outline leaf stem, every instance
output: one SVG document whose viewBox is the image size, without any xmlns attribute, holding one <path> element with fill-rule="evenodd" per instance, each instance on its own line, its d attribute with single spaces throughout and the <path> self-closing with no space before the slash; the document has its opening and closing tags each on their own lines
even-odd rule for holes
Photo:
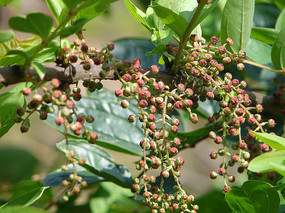
<svg viewBox="0 0 285 213">
<path fill-rule="evenodd" d="M 196 22 L 200 15 L 205 5 L 207 0 L 202 0 L 198 5 L 194 14 L 185 32 L 181 41 L 180 42 L 179 48 L 177 53 L 172 67 L 172 71 L 175 73 L 177 73 L 178 64 L 180 60 L 180 58 L 183 52 L 184 47 L 187 45 L 188 39 L 190 35 L 190 34 L 196 26 Z"/>
<path fill-rule="evenodd" d="M 248 60 L 245 60 L 242 62 L 248 64 L 261 68 L 277 73 L 281 75 L 284 75 L 284 71 L 273 68 L 265 65 L 261 64 Z"/>
</svg>

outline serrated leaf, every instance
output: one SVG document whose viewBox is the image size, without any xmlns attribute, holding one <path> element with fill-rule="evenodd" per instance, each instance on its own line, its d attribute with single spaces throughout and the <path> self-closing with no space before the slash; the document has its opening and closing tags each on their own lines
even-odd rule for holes
<svg viewBox="0 0 285 213">
<path fill-rule="evenodd" d="M 144 12 L 143 12 L 138 8 L 129 0 L 124 0 L 124 2 L 127 8 L 134 18 L 135 17 L 144 27 L 145 25 L 146 29 L 150 30 L 150 29 L 146 21 L 145 20 L 146 16 Z"/>
<path fill-rule="evenodd" d="M 24 97 L 22 93 L 17 91 L 9 91 L 11 92 L 4 93 L 0 95 L 0 119 L 1 125 L 0 134 L 0 138 L 9 131 L 9 130 L 14 124 L 14 117 L 15 117 L 17 113 L 16 112 L 18 108 L 23 107 L 25 108 L 26 102 Z"/>
<path fill-rule="evenodd" d="M 48 6 L 54 17 L 58 25 L 60 22 L 60 15 L 63 9 L 64 8 L 66 7 L 62 0 L 45 0 L 47 5 L 48 5 Z"/>
<path fill-rule="evenodd" d="M 68 165 L 68 171 L 65 172 L 60 169 L 50 173 L 50 174 L 47 175 L 43 181 L 43 185 L 46 186 L 53 187 L 57 186 L 61 186 L 63 180 L 68 180 L 70 174 L 73 174 L 73 167 L 72 165 Z M 82 177 L 82 180 L 86 181 L 88 184 L 100 182 L 105 180 L 104 179 L 95 175 L 89 171 L 84 168 L 77 165 L 76 166 L 76 170 L 78 175 Z"/>
<path fill-rule="evenodd" d="M 268 145 L 275 149 L 280 150 L 285 150 L 285 138 L 275 135 L 267 134 L 269 133 L 264 133 L 254 132 L 252 131 L 253 134 L 259 139 Z"/>
<path fill-rule="evenodd" d="M 267 172 L 274 171 L 274 169 L 272 165 L 272 163 L 274 163 L 282 165 L 285 159 L 285 152 L 283 149 L 282 151 L 272 152 L 266 153 L 254 158 L 249 164 L 248 170 L 252 171 L 253 172 Z"/>
<path fill-rule="evenodd" d="M 247 194 L 245 193 L 243 189 L 239 188 L 240 187 L 233 186 L 230 191 L 227 192 L 225 196 L 225 199 L 233 211 L 233 212 L 244 213 L 254 213 L 254 209 L 248 198 Z"/>
<path fill-rule="evenodd" d="M 50 187 L 41 187 L 37 189 L 35 189 L 20 196 L 6 203 L 0 207 L 0 209 L 6 207 L 6 206 L 23 205 L 24 207 L 29 206 L 30 206 L 39 199 L 43 194 L 45 190 L 49 188 Z"/>
<path fill-rule="evenodd" d="M 274 43 L 276 38 L 277 38 L 278 32 L 276 29 L 270 28 L 257 27 L 253 27 L 251 33 L 251 38 L 255 39 L 267 44 L 272 44 Z"/>
<path fill-rule="evenodd" d="M 9 41 L 10 40 L 16 37 L 15 36 L 15 35 L 13 31 L 9 30 L 4 30 L 0 31 L 0 43 Z"/>
<path fill-rule="evenodd" d="M 63 38 L 67 37 L 73 34 L 78 32 L 78 31 L 82 29 L 83 26 L 87 23 L 88 19 L 86 18 L 80 18 L 76 20 L 72 25 L 67 27 L 63 29 L 59 32 L 60 37 Z"/>
<path fill-rule="evenodd" d="M 276 69 L 282 70 L 284 68 L 285 64 L 285 28 L 285 24 L 279 33 L 273 45 L 271 55 L 272 60 L 273 64 L 274 65 Z"/>
<path fill-rule="evenodd" d="M 253 18 L 254 10 L 254 0 L 238 0 L 240 1 L 232 0 L 228 0 L 224 8 L 222 16 L 221 29 L 221 41 L 223 45 L 227 38 L 231 38 L 234 42 L 233 46 L 228 47 L 234 52 L 237 52 L 242 49 L 245 49 L 250 37 Z"/>
<path fill-rule="evenodd" d="M 53 22 L 52 18 L 48 15 L 41 13 L 31 13 L 26 16 L 15 16 L 9 19 L 9 25 L 12 29 L 23 32 L 31 33 L 37 35 L 38 35 L 44 39 L 46 39 L 48 36 L 50 32 Z"/>
<path fill-rule="evenodd" d="M 45 75 L 46 71 L 46 70 L 44 66 L 42 64 L 35 61 L 31 63 L 33 64 L 32 65 L 39 76 L 42 81 Z"/>
<path fill-rule="evenodd" d="M 122 165 L 115 163 L 111 155 L 106 151 L 100 147 L 96 145 L 92 145 L 87 142 L 83 140 L 70 139 L 68 142 L 69 146 L 69 150 L 75 150 L 75 158 L 79 159 L 84 158 L 86 159 L 86 163 L 84 165 L 80 165 L 94 174 L 104 178 L 105 180 L 113 182 L 123 187 L 130 187 L 132 184 L 132 180 L 131 175 L 127 168 Z M 66 148 L 66 144 L 65 140 L 57 144 L 57 148 L 66 154 L 67 149 Z"/>
<path fill-rule="evenodd" d="M 163 23 L 173 30 L 180 38 L 181 39 L 188 25 L 188 23 L 184 17 L 172 11 L 172 10 L 165 7 L 161 6 L 157 4 L 154 4 L 153 7 L 152 7 L 155 13 Z"/>
</svg>

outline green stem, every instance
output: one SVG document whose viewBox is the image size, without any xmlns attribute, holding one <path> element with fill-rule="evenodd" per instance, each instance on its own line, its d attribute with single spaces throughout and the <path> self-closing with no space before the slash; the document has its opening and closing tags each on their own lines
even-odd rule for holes
<svg viewBox="0 0 285 213">
<path fill-rule="evenodd" d="M 25 69 L 30 66 L 30 64 L 32 61 L 40 51 L 46 47 L 53 39 L 57 37 L 57 35 L 58 31 L 66 25 L 73 17 L 75 15 L 84 7 L 85 7 L 88 2 L 83 2 L 82 4 L 72 11 L 72 10 L 69 11 L 67 16 L 65 18 L 57 27 L 49 36 L 46 40 L 42 40 L 42 41 L 38 46 L 33 53 L 26 61 L 23 68 Z"/>
<path fill-rule="evenodd" d="M 269 70 L 270 71 L 280 74 L 284 74 L 285 73 L 281 70 L 276 69 L 265 65 L 261 64 L 248 60 L 244 60 L 243 63 L 249 64 L 254 66 Z"/>
<path fill-rule="evenodd" d="M 178 64 L 180 60 L 180 58 L 183 52 L 184 47 L 187 45 L 188 39 L 190 35 L 190 34 L 196 26 L 196 22 L 200 15 L 205 5 L 207 0 L 202 0 L 198 5 L 194 14 L 185 32 L 181 41 L 180 42 L 179 48 L 176 56 L 174 61 L 172 69 L 175 74 L 178 70 L 177 71 Z"/>
</svg>

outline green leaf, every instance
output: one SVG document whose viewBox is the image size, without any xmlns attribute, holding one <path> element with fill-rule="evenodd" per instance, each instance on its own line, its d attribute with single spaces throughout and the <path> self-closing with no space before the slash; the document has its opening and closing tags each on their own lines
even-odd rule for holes
<svg viewBox="0 0 285 213">
<path fill-rule="evenodd" d="M 251 38 L 253 38 L 267 44 L 273 44 L 276 38 L 277 38 L 278 32 L 276 29 L 270 28 L 257 27 L 253 27 L 251 33 Z"/>
<path fill-rule="evenodd" d="M 0 0 L 0 5 L 6 6 L 8 4 L 14 0 Z"/>
<path fill-rule="evenodd" d="M 87 1 L 91 1 L 89 0 L 63 0 L 63 1 L 68 8 L 70 9 L 74 9 L 81 3 Z"/>
<path fill-rule="evenodd" d="M 73 34 L 78 32 L 78 31 L 82 29 L 83 26 L 87 23 L 88 19 L 84 18 L 80 18 L 76 20 L 72 25 L 67 27 L 63 29 L 59 32 L 60 37 L 63 38 L 67 37 Z"/>
<path fill-rule="evenodd" d="M 33 64 L 32 65 L 39 76 L 42 81 L 45 75 L 46 71 L 46 70 L 44 66 L 42 64 L 35 61 L 31 63 Z"/>
<path fill-rule="evenodd" d="M 5 207 L 8 206 L 19 205 L 23 205 L 24 207 L 29 206 L 30 206 L 39 199 L 43 194 L 45 190 L 49 188 L 50 187 L 40 187 L 40 188 L 33 190 L 22 195 L 6 203 L 0 207 L 0 209 Z"/>
<path fill-rule="evenodd" d="M 163 23 L 173 30 L 180 38 L 181 39 L 188 25 L 188 23 L 184 17 L 172 11 L 172 10 L 165 7 L 161 6 L 157 4 L 153 4 L 153 7 L 152 7 L 155 13 Z"/>
<path fill-rule="evenodd" d="M 272 47 L 269 45 L 259 41 L 252 38 L 250 38 L 250 39 L 247 46 L 245 50 L 246 52 L 247 57 L 251 59 L 251 60 L 261 64 L 272 66 L 271 53 Z"/>
<path fill-rule="evenodd" d="M 20 50 L 12 50 L 8 52 L 7 55 L 18 55 L 26 59 L 30 56 L 25 52 Z"/>
<path fill-rule="evenodd" d="M 0 31 L 0 43 L 8 41 L 16 37 L 15 36 L 15 35 L 13 31 L 9 30 L 2 30 L 4 31 Z"/>
<path fill-rule="evenodd" d="M 249 164 L 248 170 L 252 171 L 253 172 L 269 172 L 274 171 L 272 164 L 273 163 L 282 165 L 285 159 L 285 152 L 283 149 L 282 151 L 272 152 L 263 154 L 253 159 Z"/>
<path fill-rule="evenodd" d="M 9 19 L 9 26 L 13 29 L 18 31 L 30 33 L 38 35 L 42 38 L 45 39 L 47 38 L 49 34 L 52 27 L 53 22 L 52 18 L 48 15 L 41 13 L 31 13 L 26 16 L 27 17 L 19 16 L 15 16 Z"/>
<path fill-rule="evenodd" d="M 120 105 L 120 101 L 115 97 L 113 93 L 105 90 L 101 90 L 100 92 L 96 92 L 95 95 L 88 97 L 83 97 L 80 102 L 76 103 L 78 111 L 87 115 L 91 115 L 95 118 L 95 122 L 91 124 L 86 123 L 85 125 L 88 130 L 93 131 L 98 133 L 98 139 L 96 142 L 97 145 L 110 149 L 121 152 L 136 155 L 142 155 L 142 151 L 139 145 L 139 141 L 143 139 L 143 130 L 141 129 L 141 125 L 138 120 L 133 124 L 128 121 L 128 116 L 132 114 L 136 114 L 138 112 L 135 105 L 130 105 L 130 107 L 124 110 Z M 54 120 L 57 115 L 55 113 L 49 115 L 47 121 L 49 124 L 63 132 L 63 128 L 59 128 L 55 123 Z"/>
<path fill-rule="evenodd" d="M 129 0 L 124 0 L 124 2 L 127 8 L 134 18 L 135 18 L 143 25 L 149 30 L 150 30 L 150 29 L 145 19 L 146 17 L 145 13 L 143 12 L 138 8 Z"/>
<path fill-rule="evenodd" d="M 278 164 L 270 162 L 270 164 L 274 170 L 280 174 L 284 177 L 285 177 L 285 166 L 283 165 Z"/>
<path fill-rule="evenodd" d="M 275 135 L 267 134 L 269 133 L 264 133 L 254 132 L 252 131 L 253 134 L 259 139 L 268 145 L 275 149 L 280 150 L 285 150 L 285 138 Z"/>
<path fill-rule="evenodd" d="M 276 69 L 280 69 L 281 70 L 284 68 L 285 64 L 285 28 L 285 24 L 279 33 L 273 45 L 271 55 L 272 60 L 273 64 L 274 65 Z"/>
<path fill-rule="evenodd" d="M 285 25 L 285 8 L 284 8 L 279 15 L 275 25 L 275 29 L 279 31 L 283 28 L 281 27 Z"/>
<path fill-rule="evenodd" d="M 219 2 L 219 0 L 215 0 L 211 5 L 210 7 L 202 11 L 202 14 L 200 15 L 195 23 L 195 27 L 196 26 L 202 22 L 211 12 L 215 9 Z"/>
<path fill-rule="evenodd" d="M 87 142 L 83 140 L 79 140 L 69 139 L 68 144 L 69 142 L 69 150 L 75 150 L 75 158 L 79 159 L 81 158 L 85 158 L 87 162 L 83 165 L 80 165 L 89 171 L 107 180 L 115 183 L 123 187 L 131 187 L 132 181 L 131 175 L 127 168 L 122 165 L 116 164 L 113 158 L 108 152 L 96 145 L 92 145 Z M 65 140 L 57 144 L 57 148 L 66 154 L 66 144 Z"/>
<path fill-rule="evenodd" d="M 231 38 L 234 43 L 230 48 L 232 51 L 237 52 L 242 49 L 245 49 L 250 37 L 253 18 L 254 10 L 254 0 L 238 0 L 240 1 L 232 0 L 228 0 L 225 6 L 222 17 L 221 30 L 221 41 L 223 45 L 225 43 L 227 38 Z"/>
<path fill-rule="evenodd" d="M 14 117 L 15 117 L 17 113 L 16 112 L 18 108 L 23 107 L 25 108 L 25 103 L 26 105 L 25 99 L 22 93 L 21 92 L 13 91 L 9 91 L 11 92 L 4 93 L 0 95 L 0 118 L 1 126 L 2 126 L 0 130 L 0 138 L 9 131 L 9 130 L 14 124 Z"/>
<path fill-rule="evenodd" d="M 277 212 L 279 208 L 280 199 L 278 194 L 275 190 L 271 190 L 272 186 L 272 185 L 263 181 L 254 180 L 245 181 L 242 187 L 244 191 L 248 194 L 249 199 L 251 202 L 254 208 L 256 213 L 268 213 Z"/>
<path fill-rule="evenodd" d="M 53 187 L 57 186 L 61 186 L 63 180 L 68 180 L 70 174 L 73 174 L 73 167 L 70 163 L 70 165 L 68 165 L 68 171 L 64 172 L 60 169 L 57 170 L 47 175 L 43 181 L 43 185 L 46 186 Z M 77 165 L 76 166 L 76 170 L 78 175 L 82 177 L 82 179 L 88 183 L 88 185 L 92 183 L 97 183 L 103 181 L 104 181 L 104 179 L 95 175 L 89 171 L 84 168 Z"/>
<path fill-rule="evenodd" d="M 245 191 L 242 189 L 238 187 L 233 186 L 230 191 L 227 192 L 225 196 L 225 199 L 233 211 L 233 212 L 240 213 L 253 213 L 255 212 L 253 207 Z"/>
<path fill-rule="evenodd" d="M 36 208 L 29 207 L 17 206 L 12 206 L 14 207 L 9 207 L 2 209 L 1 208 L 1 213 L 47 213 L 49 212 Z"/>
<path fill-rule="evenodd" d="M 48 5 L 48 6 L 54 17 L 58 25 L 59 23 L 60 25 L 61 18 L 60 20 L 60 15 L 65 7 L 65 5 L 62 0 L 45 0 L 47 5 Z"/>
<path fill-rule="evenodd" d="M 87 21 L 89 21 L 93 19 L 101 14 L 107 10 L 110 6 L 110 0 L 100 0 L 98 1 L 94 1 L 97 3 L 93 3 L 92 6 L 90 6 L 82 10 L 76 15 L 76 18 L 87 18 Z"/>
</svg>

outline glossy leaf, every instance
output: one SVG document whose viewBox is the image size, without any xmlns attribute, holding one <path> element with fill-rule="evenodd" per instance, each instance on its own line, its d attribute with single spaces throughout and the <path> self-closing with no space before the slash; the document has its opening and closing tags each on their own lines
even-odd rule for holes
<svg viewBox="0 0 285 213">
<path fill-rule="evenodd" d="M 30 33 L 38 35 L 44 39 L 46 39 L 48 36 L 50 32 L 53 22 L 52 18 L 48 15 L 41 13 L 31 13 L 26 16 L 27 17 L 19 16 L 15 16 L 9 19 L 9 25 L 12 29 L 23 32 Z"/>
<path fill-rule="evenodd" d="M 277 38 L 278 32 L 276 29 L 270 28 L 253 27 L 251 33 L 251 38 L 253 38 L 267 44 L 273 44 L 276 38 Z"/>
<path fill-rule="evenodd" d="M 43 185 L 46 186 L 53 187 L 57 186 L 61 186 L 63 180 L 68 180 L 70 174 L 73 174 L 73 167 L 72 165 L 68 165 L 68 171 L 65 172 L 60 169 L 50 173 L 50 174 L 47 175 L 43 181 Z M 100 182 L 105 180 L 104 179 L 95 175 L 84 168 L 77 165 L 76 168 L 77 174 L 82 177 L 82 180 L 86 181 L 88 184 Z"/>
<path fill-rule="evenodd" d="M 247 46 L 245 50 L 248 58 L 252 59 L 251 60 L 261 64 L 272 66 L 271 53 L 272 47 L 269 45 L 259 41 L 252 38 L 250 38 L 250 39 Z"/>
<path fill-rule="evenodd" d="M 285 24 L 285 8 L 284 8 L 279 15 L 275 25 L 275 29 L 279 31 L 280 31 Z"/>
<path fill-rule="evenodd" d="M 275 149 L 280 150 L 285 150 L 285 138 L 275 135 L 267 134 L 269 133 L 264 133 L 254 132 L 252 131 L 253 134 L 259 139 L 263 142 Z"/>
<path fill-rule="evenodd" d="M 96 145 L 92 145 L 87 142 L 83 140 L 79 140 L 69 139 L 69 150 L 75 150 L 75 158 L 79 159 L 81 158 L 85 158 L 86 162 L 82 167 L 98 176 L 103 177 L 105 180 L 113 182 L 123 187 L 130 187 L 132 184 L 132 180 L 131 175 L 127 168 L 122 165 L 116 164 L 113 158 L 108 152 Z M 66 145 L 65 140 L 57 144 L 57 148 L 66 154 Z"/>
<path fill-rule="evenodd" d="M 0 43 L 8 41 L 14 38 L 15 36 L 14 32 L 10 30 L 4 30 L 0 31 Z"/>
<path fill-rule="evenodd" d="M 233 212 L 244 213 L 254 213 L 254 209 L 248 198 L 248 197 L 244 190 L 238 187 L 233 186 L 230 191 L 227 192 L 225 196 L 225 199 L 233 211 Z"/>
<path fill-rule="evenodd" d="M 76 20 L 72 25 L 67 27 L 63 29 L 59 32 L 60 37 L 63 38 L 67 37 L 73 34 L 78 32 L 78 31 L 82 29 L 83 26 L 87 23 L 88 19 L 84 18 L 80 18 Z"/>
<path fill-rule="evenodd" d="M 228 0 L 225 6 L 222 17 L 221 30 L 221 41 L 223 45 L 227 38 L 231 38 L 234 42 L 233 46 L 229 47 L 232 51 L 237 52 L 242 49 L 245 49 L 250 37 L 253 17 L 254 11 L 254 0 L 238 0 L 240 1 L 232 0 Z"/>
<path fill-rule="evenodd" d="M 34 203 L 39 199 L 40 199 L 46 189 L 50 188 L 48 187 L 40 187 L 42 188 L 35 189 L 20 196 L 6 203 L 0 207 L 0 209 L 5 207 L 8 206 L 23 205 L 24 207 L 29 206 L 30 206 Z"/>
<path fill-rule="evenodd" d="M 256 213 L 268 213 L 277 212 L 278 210 L 280 201 L 278 193 L 274 190 L 271 190 L 272 186 L 272 185 L 263 181 L 254 180 L 245 181 L 242 187 L 244 191 L 248 194 L 249 199 L 251 202 L 254 208 Z"/>
<path fill-rule="evenodd" d="M 14 0 L 0 0 L 0 5 L 6 6 L 8 4 Z"/>
<path fill-rule="evenodd" d="M 124 0 L 124 2 L 127 8 L 133 17 L 135 18 L 143 25 L 148 29 L 150 30 L 150 29 L 145 19 L 146 17 L 145 13 L 138 8 L 129 0 Z"/>
<path fill-rule="evenodd" d="M 284 68 L 285 64 L 285 38 L 284 40 L 285 34 L 285 24 L 279 33 L 272 48 L 271 56 L 273 64 L 274 65 L 276 69 L 280 69 L 281 70 Z"/>
<path fill-rule="evenodd" d="M 23 107 L 25 108 L 26 101 L 22 93 L 18 91 L 19 86 L 20 87 L 24 85 L 22 84 L 21 84 L 13 90 L 9 92 L 1 94 L 0 97 L 0 118 L 1 126 L 2 126 L 0 130 L 0 138 L 9 131 L 9 130 L 14 124 L 14 117 L 15 117 L 17 113 L 16 112 L 18 108 Z"/>
<path fill-rule="evenodd" d="M 78 19 L 86 18 L 89 21 L 93 19 L 101 14 L 107 10 L 110 6 L 110 1 L 112 0 L 98 0 L 96 1 L 92 1 L 92 5 L 91 3 L 90 6 L 89 6 L 80 11 L 76 16 L 77 20 Z"/>
<path fill-rule="evenodd" d="M 29 207 L 17 206 L 12 206 L 14 207 L 9 207 L 1 209 L 1 213 L 47 213 L 49 212 L 36 208 Z"/>
<path fill-rule="evenodd" d="M 267 172 L 274 171 L 272 164 L 273 163 L 282 165 L 284 160 L 285 160 L 285 152 L 283 149 L 282 151 L 272 152 L 266 153 L 259 156 L 253 159 L 249 164 L 249 165 L 248 169 L 253 172 Z"/>
<path fill-rule="evenodd" d="M 157 4 L 154 4 L 153 7 L 152 7 L 155 13 L 163 23 L 173 30 L 180 38 L 181 39 L 187 27 L 188 23 L 184 17 L 172 11 L 172 10 L 165 7 L 161 6 Z"/>
<path fill-rule="evenodd" d="M 32 65 L 39 76 L 41 80 L 42 79 L 43 79 L 45 75 L 46 71 L 45 67 L 40 63 L 39 63 L 35 61 L 31 63 L 33 64 Z"/>
<path fill-rule="evenodd" d="M 48 5 L 48 6 L 54 17 L 57 23 L 58 25 L 61 21 L 60 16 L 64 8 L 66 7 L 62 0 L 45 0 L 47 5 Z"/>
</svg>

